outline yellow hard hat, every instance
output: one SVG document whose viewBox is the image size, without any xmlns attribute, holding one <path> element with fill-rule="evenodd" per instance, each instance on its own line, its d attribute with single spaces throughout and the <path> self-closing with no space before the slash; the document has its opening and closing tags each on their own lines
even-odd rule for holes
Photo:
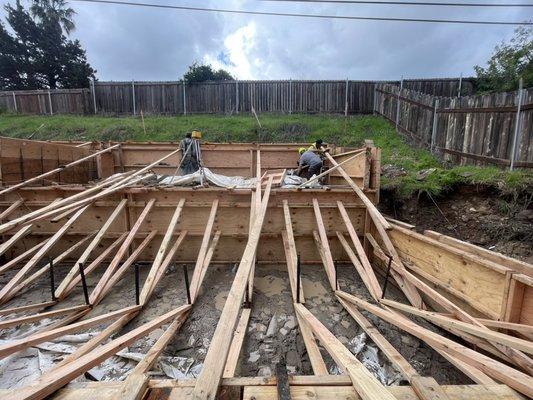
<svg viewBox="0 0 533 400">
<path fill-rule="evenodd" d="M 306 153 L 307 149 L 303 147 L 301 147 L 298 149 L 298 152 L 301 156 L 305 151 Z"/>
</svg>

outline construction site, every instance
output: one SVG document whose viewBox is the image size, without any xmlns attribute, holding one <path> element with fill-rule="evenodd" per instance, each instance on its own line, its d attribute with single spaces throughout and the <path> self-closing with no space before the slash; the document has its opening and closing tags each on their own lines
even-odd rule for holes
<svg viewBox="0 0 533 400">
<path fill-rule="evenodd" d="M 382 214 L 377 207 L 380 201 L 381 150 L 368 139 L 360 149 L 330 145 L 315 150 L 323 158 L 322 172 L 306 180 L 294 176 L 303 143 L 211 143 L 194 138 L 187 150 L 171 142 L 38 141 L 0 137 L 0 157 L 0 397 L 4 399 L 110 400 L 115 399 L 231 399 L 259 400 L 292 399 L 504 400 L 533 398 L 533 265 L 429 229 L 419 233 L 414 226 Z M 198 170 L 185 176 L 179 168 L 192 145 L 199 162 Z"/>
</svg>

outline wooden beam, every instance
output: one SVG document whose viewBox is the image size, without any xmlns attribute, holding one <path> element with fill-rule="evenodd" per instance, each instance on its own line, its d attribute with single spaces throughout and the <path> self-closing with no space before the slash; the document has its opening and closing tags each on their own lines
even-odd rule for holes
<svg viewBox="0 0 533 400">
<path fill-rule="evenodd" d="M 92 261 L 89 265 L 84 268 L 84 273 L 86 277 L 92 273 L 115 249 L 127 236 L 129 232 L 124 232 L 109 246 L 105 250 L 101 252 L 99 256 Z M 65 290 L 62 294 L 62 298 L 65 298 L 76 286 L 81 280 L 81 276 L 79 274 L 74 277 Z"/>
<path fill-rule="evenodd" d="M 174 233 L 175 228 L 178 222 L 186 200 L 181 198 L 177 205 L 173 215 L 170 221 L 155 258 L 144 284 L 140 296 L 141 305 L 145 303 L 147 294 L 151 291 L 154 279 L 160 266 L 164 259 L 168 247 Z"/>
<path fill-rule="evenodd" d="M 152 230 L 148 235 L 141 243 L 132 253 L 120 267 L 113 275 L 109 280 L 100 294 L 100 298 L 96 300 L 97 302 L 103 298 L 111 289 L 123 276 L 131 266 L 138 258 L 142 252 L 148 245 L 153 239 L 157 233 L 157 230 Z"/>
<path fill-rule="evenodd" d="M 74 264 L 70 271 L 67 274 L 58 287 L 55 292 L 55 297 L 62 299 L 64 293 L 68 286 L 77 274 L 79 274 L 79 263 L 85 264 L 93 250 L 96 248 L 117 217 L 124 208 L 128 200 L 123 198 L 102 226 L 94 238 Z"/>
<path fill-rule="evenodd" d="M 249 232 L 251 232 L 255 218 L 256 213 L 258 212 L 261 206 L 261 191 L 262 187 L 261 170 L 261 151 L 258 149 L 256 149 L 256 171 L 255 176 L 257 180 L 255 191 L 252 192 L 251 198 L 250 211 Z M 252 302 L 254 290 L 254 282 L 255 270 L 257 258 L 257 254 L 254 254 L 254 258 L 252 262 L 252 267 L 248 283 L 248 301 Z"/>
<path fill-rule="evenodd" d="M 350 177 L 344 170 L 341 166 L 337 169 L 341 175 L 342 175 L 349 185 L 364 204 L 367 208 L 370 215 L 375 224 L 384 227 L 384 229 L 391 229 L 390 225 L 364 193 Z M 337 161 L 327 152 L 324 153 L 333 166 L 338 165 Z"/>
<path fill-rule="evenodd" d="M 234 377 L 235 375 L 242 346 L 245 336 L 251 312 L 251 308 L 243 308 L 241 312 L 240 318 L 234 333 L 223 374 L 223 378 Z"/>
<path fill-rule="evenodd" d="M 30 233 L 33 226 L 32 225 L 28 225 L 23 227 L 7 240 L 0 245 L 0 255 L 4 254 L 7 251 L 19 240 L 25 236 Z"/>
<path fill-rule="evenodd" d="M 173 310 L 147 323 L 92 351 L 73 362 L 66 364 L 44 378 L 38 379 L 28 386 L 22 388 L 18 388 L 13 390 L 10 398 L 14 400 L 39 400 L 45 398 L 69 382 L 76 377 L 97 365 L 110 356 L 131 344 L 154 329 L 171 320 L 190 309 L 190 305 L 186 305 Z"/>
<path fill-rule="evenodd" d="M 6 344 L 0 345 L 0 358 L 3 358 L 13 353 L 62 336 L 104 323 L 115 317 L 130 313 L 139 310 L 141 306 L 134 306 L 125 308 L 85 320 L 73 324 L 50 330 L 33 334 L 27 337 L 20 339 L 15 339 Z"/>
<path fill-rule="evenodd" d="M 18 293 L 24 288 L 29 286 L 29 284 L 37 279 L 47 272 L 48 272 L 50 268 L 50 264 L 48 263 L 41 268 L 23 281 L 17 286 L 16 286 L 11 293 L 13 296 Z M 93 232 L 87 236 L 70 247 L 59 255 L 52 261 L 54 265 L 58 265 L 64 259 L 74 252 L 79 248 L 84 245 L 87 241 L 93 237 L 96 232 Z"/>
<path fill-rule="evenodd" d="M 8 296 L 13 289 L 22 279 L 26 273 L 38 263 L 45 254 L 49 251 L 51 247 L 55 245 L 63 235 L 73 224 L 77 219 L 88 207 L 87 205 L 76 212 L 37 252 L 25 265 L 22 269 L 18 271 L 12 279 L 4 286 L 0 292 L 0 304 L 5 303 Z"/>
<path fill-rule="evenodd" d="M 393 400 L 395 399 L 366 368 L 328 329 L 301 304 L 295 304 L 296 312 L 304 319 L 311 329 L 334 359 L 341 363 L 340 367 L 346 370 L 352 381 L 352 384 L 356 392 L 360 395 L 363 400 L 384 400 L 388 399 Z"/>
<path fill-rule="evenodd" d="M 329 375 L 329 372 L 323 358 L 313 333 L 311 329 L 303 318 L 296 312 L 296 315 L 298 322 L 299 329 L 305 344 L 307 352 L 313 371 L 315 375 L 325 376 Z"/>
<path fill-rule="evenodd" d="M 13 314 L 30 310 L 38 308 L 39 309 L 48 307 L 56 304 L 58 302 L 56 301 L 49 301 L 47 302 L 27 305 L 23 306 L 0 310 L 0 316 Z"/>
<path fill-rule="evenodd" d="M 24 202 L 23 198 L 18 200 L 14 201 L 10 206 L 1 213 L 0 214 L 0 221 L 4 220 L 5 219 L 20 207 Z"/>
<path fill-rule="evenodd" d="M 193 276 L 191 280 L 190 285 L 191 301 L 194 303 L 198 294 L 201 282 L 200 281 L 200 277 L 204 275 L 203 268 L 207 267 L 204 263 L 210 240 L 216 215 L 218 208 L 219 200 L 215 199 L 212 204 L 211 210 L 207 221 L 199 252 L 194 270 Z"/>
<path fill-rule="evenodd" d="M 336 294 L 342 298 L 394 325 L 415 336 L 432 346 L 439 348 L 480 370 L 495 379 L 503 383 L 528 396 L 533 396 L 533 378 L 502 363 L 497 361 L 428 330 L 418 325 L 397 313 L 382 309 L 376 306 L 370 304 L 354 296 L 338 290 Z"/>
<path fill-rule="evenodd" d="M 272 183 L 272 177 L 270 177 L 266 187 L 259 212 L 256 215 L 254 223 L 240 263 L 226 301 L 218 324 L 206 357 L 204 363 L 204 367 L 198 378 L 193 394 L 194 399 L 215 399 L 228 355 L 234 329 L 237 323 L 239 312 L 247 286 L 253 262 L 254 255 L 256 251 L 268 204 Z"/>
<path fill-rule="evenodd" d="M 120 262 L 126 253 L 135 236 L 148 214 L 151 210 L 157 199 L 150 199 L 136 221 L 125 240 L 96 286 L 90 296 L 90 303 L 94 304 L 101 299 L 100 295 L 107 283 L 118 267 Z"/>
<path fill-rule="evenodd" d="M 46 318 L 51 318 L 63 314 L 71 312 L 75 312 L 89 308 L 87 305 L 79 305 L 76 306 L 40 313 L 8 320 L 0 321 L 0 329 L 4 329 L 15 326 L 35 321 Z"/>
<path fill-rule="evenodd" d="M 141 400 L 148 386 L 148 377 L 146 374 L 155 363 L 166 346 L 180 328 L 188 316 L 188 312 L 183 312 L 174 319 L 170 325 L 128 376 L 122 385 L 120 391 L 112 398 L 115 400 Z"/>
<path fill-rule="evenodd" d="M 297 259 L 298 255 L 297 253 L 291 218 L 289 205 L 287 200 L 283 200 L 283 206 L 285 226 L 285 231 L 282 231 L 282 238 L 286 255 L 289 277 L 291 284 L 291 289 L 294 303 L 297 299 L 296 293 L 297 281 Z M 305 301 L 302 282 L 300 276 L 300 302 L 304 303 Z"/>
<path fill-rule="evenodd" d="M 202 267 L 202 273 L 199 280 L 199 288 L 200 288 L 208 268 L 217 245 L 221 236 L 221 231 L 216 231 L 209 245 L 209 246 L 208 250 L 204 259 L 204 264 Z"/>
<path fill-rule="evenodd" d="M 317 225 L 320 240 L 319 247 L 324 260 L 324 266 L 332 289 L 336 291 L 335 271 L 335 267 L 333 259 L 331 253 L 327 236 L 318 201 L 316 198 L 313 198 L 313 207 Z"/>
<path fill-rule="evenodd" d="M 381 288 L 378 282 L 373 269 L 368 259 L 362 244 L 360 241 L 355 229 L 345 208 L 343 203 L 341 201 L 337 201 L 337 206 L 339 210 L 341 217 L 345 224 L 353 244 L 356 252 L 359 258 L 360 263 L 366 272 L 368 282 L 374 293 L 377 297 L 381 297 L 382 293 Z"/>
<path fill-rule="evenodd" d="M 484 339 L 505 345 L 515 349 L 523 351 L 530 354 L 533 354 L 533 342 L 510 336 L 503 333 L 497 332 L 465 322 L 446 317 L 439 314 L 414 308 L 392 300 L 382 299 L 381 303 L 385 304 L 398 310 L 404 312 L 421 317 L 431 322 L 437 322 L 440 326 L 444 326 L 458 329 Z"/>
<path fill-rule="evenodd" d="M 31 183 L 36 182 L 50 176 L 54 175 L 74 166 L 78 165 L 106 152 L 110 151 L 120 145 L 118 144 L 108 148 L 95 153 L 89 155 L 80 159 L 67 164 L 32 178 L 25 179 L 24 181 L 18 184 L 9 187 L 5 189 L 0 191 L 0 195 L 8 193 L 20 188 L 26 186 Z"/>
<path fill-rule="evenodd" d="M 188 232 L 185 230 L 180 232 L 180 234 L 176 240 L 174 244 L 167 254 L 159 269 L 155 278 L 152 286 L 146 297 L 145 303 L 142 303 L 143 307 L 149 300 L 151 295 L 155 289 L 157 285 L 162 278 L 166 271 L 168 267 L 172 261 L 175 254 L 187 235 Z"/>
</svg>

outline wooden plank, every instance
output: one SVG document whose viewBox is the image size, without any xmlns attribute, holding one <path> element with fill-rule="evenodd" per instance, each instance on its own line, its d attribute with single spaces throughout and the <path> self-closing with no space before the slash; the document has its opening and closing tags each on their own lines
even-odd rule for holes
<svg viewBox="0 0 533 400">
<path fill-rule="evenodd" d="M 234 334 L 231 344 L 223 375 L 224 378 L 234 377 L 235 375 L 242 346 L 245 336 L 251 312 L 251 308 L 243 308 L 236 328 Z"/>
<path fill-rule="evenodd" d="M 108 148 L 92 154 L 88 156 L 82 158 L 55 169 L 31 178 L 26 179 L 22 182 L 18 184 L 9 187 L 5 189 L 0 191 L 0 195 L 8 193 L 25 186 L 31 183 L 36 182 L 46 177 L 54 175 L 74 166 L 78 165 L 95 157 L 102 154 L 112 150 L 120 145 L 118 144 Z"/>
<path fill-rule="evenodd" d="M 227 299 L 204 362 L 204 367 L 198 378 L 193 394 L 194 399 L 215 399 L 217 394 L 218 388 L 223 372 L 228 354 L 233 332 L 238 319 L 239 310 L 241 306 L 247 286 L 250 273 L 254 257 L 260 237 L 262 227 L 268 204 L 271 189 L 272 179 L 269 179 L 263 198 L 260 209 L 256 215 L 253 227 L 250 233 L 248 241 Z"/>
<path fill-rule="evenodd" d="M 121 235 L 96 258 L 87 266 L 84 269 L 84 273 L 86 277 L 92 273 L 115 249 L 128 236 L 128 232 L 125 232 Z M 63 294 L 63 298 L 67 296 L 76 286 L 81 280 L 81 275 L 77 274 L 70 283 L 65 290 Z"/>
<path fill-rule="evenodd" d="M 151 290 L 154 279 L 160 266 L 163 261 L 169 244 L 172 238 L 176 226 L 178 222 L 185 203 L 185 199 L 180 199 L 168 226 L 151 268 L 147 278 L 146 279 L 141 292 L 140 299 L 141 304 L 145 304 L 147 299 L 147 295 Z"/>
<path fill-rule="evenodd" d="M 23 306 L 0 310 L 0 316 L 13 314 L 30 310 L 37 308 L 46 308 L 50 306 L 54 305 L 58 302 L 56 301 L 50 301 L 46 302 L 27 305 Z"/>
<path fill-rule="evenodd" d="M 104 323 L 115 317 L 130 313 L 139 310 L 141 306 L 134 306 L 125 308 L 105 314 L 73 324 L 58 328 L 37 333 L 21 339 L 15 339 L 6 344 L 0 345 L 0 358 L 3 358 L 13 353 L 35 345 L 41 343 L 75 332 Z"/>
<path fill-rule="evenodd" d="M 289 278 L 291 282 L 291 289 L 293 297 L 293 301 L 296 302 L 297 259 L 298 255 L 297 253 L 289 205 L 288 200 L 283 200 L 283 206 L 285 226 L 285 231 L 282 231 L 282 236 L 286 253 L 287 265 L 289 274 Z M 302 282 L 300 276 L 300 302 L 304 303 L 305 301 Z"/>
<path fill-rule="evenodd" d="M 4 286 L 0 292 L 0 304 L 4 304 L 6 300 L 15 286 L 21 281 L 25 274 L 39 262 L 50 249 L 56 243 L 78 218 L 88 207 L 87 205 L 76 212 L 53 236 L 48 240 L 44 246 L 40 248 L 34 256 L 26 263 L 22 269 L 18 271 L 12 279 Z"/>
<path fill-rule="evenodd" d="M 504 255 L 500 253 L 494 252 L 461 240 L 430 230 L 425 230 L 424 235 L 443 243 L 464 251 L 483 258 L 489 261 L 500 264 L 505 267 L 526 275 L 533 277 L 533 265 L 527 263 Z"/>
<path fill-rule="evenodd" d="M 212 204 L 212 205 L 202 240 L 196 263 L 190 285 L 191 291 L 191 300 L 194 304 L 200 288 L 200 277 L 204 275 L 203 268 L 207 267 L 204 263 L 205 258 L 208 248 L 212 231 L 218 208 L 219 200 L 215 199 Z"/>
<path fill-rule="evenodd" d="M 300 315 L 296 312 L 296 317 L 298 321 L 298 326 L 306 347 L 307 352 L 313 371 L 315 375 L 325 376 L 329 375 L 329 372 L 320 351 L 312 331 L 304 319 L 300 317 Z"/>
<path fill-rule="evenodd" d="M 0 267 L 0 273 L 10 269 L 21 261 L 28 257 L 30 255 L 37 251 L 40 248 L 45 245 L 49 238 L 47 238 L 19 255 Z"/>
<path fill-rule="evenodd" d="M 0 214 L 0 221 L 4 220 L 5 219 L 20 207 L 24 202 L 24 200 L 20 199 L 15 201 L 10 205 L 10 206 L 1 213 Z"/>
<path fill-rule="evenodd" d="M 344 170 L 341 166 L 338 170 L 359 198 L 364 204 L 367 208 L 375 224 L 384 227 L 384 229 L 391 229 L 390 225 L 381 214 L 360 188 L 356 185 L 350 177 Z M 334 166 L 338 164 L 334 158 L 327 152 L 324 153 L 328 159 Z"/>
<path fill-rule="evenodd" d="M 28 225 L 23 227 L 7 240 L 0 245 L 0 255 L 4 254 L 7 251 L 18 241 L 25 236 L 31 232 L 32 226 L 33 225 Z"/>
<path fill-rule="evenodd" d="M 340 297 L 360 307 L 426 342 L 430 345 L 441 349 L 480 370 L 495 379 L 513 388 L 521 393 L 531 397 L 533 394 L 533 378 L 502 363 L 497 361 L 428 330 L 418 325 L 397 313 L 391 312 L 372 305 L 354 296 L 338 290 L 336 294 Z"/>
<path fill-rule="evenodd" d="M 90 296 L 90 303 L 94 304 L 101 300 L 101 293 L 107 284 L 107 283 L 118 267 L 120 262 L 124 256 L 146 217 L 151 210 L 156 201 L 155 199 L 150 199 L 141 213 L 119 249 L 117 253 L 94 289 Z"/>
<path fill-rule="evenodd" d="M 85 305 L 79 305 L 75 306 L 46 312 L 7 320 L 0 321 L 0 329 L 4 329 L 15 326 L 35 321 L 46 318 L 50 318 L 59 315 L 63 314 L 87 309 L 89 307 Z"/>
<path fill-rule="evenodd" d="M 94 238 L 74 264 L 70 271 L 67 274 L 58 287 L 55 292 L 55 296 L 60 299 L 64 298 L 64 293 L 68 286 L 76 275 L 79 274 L 79 263 L 85 264 L 93 250 L 96 248 L 117 217 L 124 208 L 128 200 L 123 198 L 102 226 Z"/>
<path fill-rule="evenodd" d="M 216 231 L 209 245 L 209 246 L 208 250 L 204 259 L 204 264 L 202 267 L 202 272 L 199 281 L 199 291 L 202 283 L 215 250 L 221 236 L 222 232 L 220 231 Z"/>
<path fill-rule="evenodd" d="M 50 395 L 76 377 L 100 363 L 104 360 L 137 340 L 159 326 L 175 318 L 190 309 L 190 305 L 185 305 L 171 311 L 147 323 L 92 351 L 73 362 L 69 363 L 58 369 L 52 374 L 47 375 L 44 380 L 42 377 L 33 382 L 31 385 L 13 390 L 11 395 L 13 400 L 38 400 L 43 399 Z"/>
<path fill-rule="evenodd" d="M 146 374 L 155 363 L 166 346 L 180 328 L 188 316 L 188 312 L 184 312 L 174 319 L 170 325 L 128 376 L 123 384 L 121 390 L 112 398 L 118 400 L 141 400 L 148 386 L 148 377 Z"/>
<path fill-rule="evenodd" d="M 519 398 L 512 390 L 504 385 L 494 385 L 490 386 L 474 385 L 445 385 L 441 387 L 449 400 L 518 400 Z M 347 400 L 361 400 L 362 398 L 353 388 L 345 386 L 290 386 L 292 400 L 336 400 L 340 399 Z M 277 400 L 277 392 L 275 387 L 269 386 L 248 386 L 244 388 L 243 400 Z M 419 398 L 412 388 L 405 386 L 391 386 L 386 388 L 394 398 L 401 400 L 418 400 Z"/>
<path fill-rule="evenodd" d="M 336 285 L 335 266 L 332 258 L 326 231 L 320 210 L 320 207 L 317 199 L 313 197 L 313 205 L 320 241 L 321 252 L 324 258 L 324 266 L 332 289 L 336 291 Z"/>
<path fill-rule="evenodd" d="M 395 399 L 364 366 L 328 329 L 301 304 L 295 304 L 295 308 L 298 314 L 306 321 L 313 332 L 336 361 L 341 363 L 340 367 L 346 370 L 352 381 L 353 387 L 363 400 L 376 400 Z"/>
<path fill-rule="evenodd" d="M 468 323 L 443 316 L 438 313 L 435 313 L 417 309 L 388 299 L 382 299 L 381 303 L 385 304 L 398 310 L 421 317 L 431 322 L 435 321 L 440 323 L 440 326 L 447 326 L 458 329 L 476 336 L 520 350 L 533 355 L 533 344 L 529 341 L 507 335 L 503 333 L 497 332 Z"/>
</svg>

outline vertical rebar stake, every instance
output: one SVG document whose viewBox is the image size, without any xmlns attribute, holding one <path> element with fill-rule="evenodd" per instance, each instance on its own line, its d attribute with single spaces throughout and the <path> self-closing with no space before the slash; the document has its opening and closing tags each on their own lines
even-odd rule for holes
<svg viewBox="0 0 533 400">
<path fill-rule="evenodd" d="M 391 255 L 388 255 L 389 259 L 387 269 L 384 283 L 382 293 L 382 300 L 385 296 L 385 294 L 387 287 L 391 269 L 392 259 L 393 259 Z"/>
<path fill-rule="evenodd" d="M 187 265 L 185 264 L 183 264 L 184 282 L 185 280 L 186 292 L 187 296 L 188 304 L 192 304 L 190 292 L 189 282 Z"/>
<path fill-rule="evenodd" d="M 334 265 L 334 271 L 335 275 L 334 280 L 335 278 L 335 289 L 338 290 L 339 290 L 338 279 L 338 264 L 335 260 Z"/>
<path fill-rule="evenodd" d="M 296 284 L 296 299 L 297 303 L 300 303 L 300 286 L 301 266 L 300 253 L 298 253 L 297 258 Z"/>
<path fill-rule="evenodd" d="M 84 271 L 84 267 L 83 263 L 79 263 L 79 270 L 82 284 L 86 305 L 90 306 L 90 304 L 87 286 Z"/>
<path fill-rule="evenodd" d="M 50 268 L 49 267 L 50 277 L 50 284 L 52 301 L 54 301 L 56 300 L 55 291 L 55 287 L 54 270 L 54 266 L 52 258 L 49 258 L 49 262 Z"/>
<path fill-rule="evenodd" d="M 137 263 L 134 264 L 135 272 L 135 293 L 136 305 L 140 305 L 140 281 L 139 268 L 139 264 Z"/>
</svg>

